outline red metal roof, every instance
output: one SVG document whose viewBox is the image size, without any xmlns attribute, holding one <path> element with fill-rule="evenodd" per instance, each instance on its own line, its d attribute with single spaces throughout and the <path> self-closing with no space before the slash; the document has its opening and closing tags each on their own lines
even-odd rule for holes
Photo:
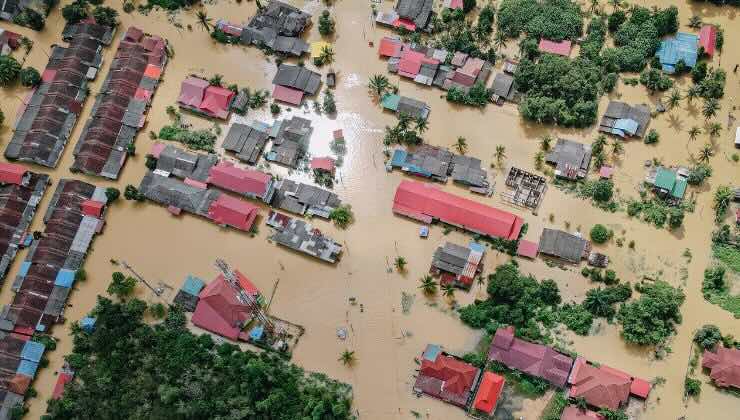
<svg viewBox="0 0 740 420">
<path fill-rule="evenodd" d="M 205 91 L 209 84 L 206 80 L 194 77 L 189 77 L 181 83 L 180 95 L 178 99 L 178 102 L 184 105 L 198 107 L 202 102 Z"/>
<path fill-rule="evenodd" d="M 333 174 L 335 170 L 335 159 L 328 157 L 319 157 L 311 159 L 310 165 L 311 169 L 317 170 L 322 170 Z"/>
<path fill-rule="evenodd" d="M 568 57 L 570 55 L 571 49 L 572 44 L 570 40 L 565 40 L 558 42 L 552 41 L 542 38 L 539 43 L 539 51 L 564 56 Z"/>
<path fill-rule="evenodd" d="M 152 79 L 159 79 L 161 75 L 162 71 L 162 69 L 158 66 L 151 64 L 147 64 L 147 67 L 146 67 L 143 75 Z"/>
<path fill-rule="evenodd" d="M 578 357 L 574 365 L 569 381 L 572 385 L 569 392 L 569 397 L 576 398 L 583 397 L 590 405 L 601 408 L 608 408 L 614 411 L 628 401 L 630 393 L 631 381 L 627 375 L 620 374 L 607 368 L 602 367 L 598 368 L 592 365 L 586 363 L 584 358 Z"/>
<path fill-rule="evenodd" d="M 385 37 L 381 39 L 379 47 L 379 55 L 383 57 L 399 57 L 401 54 L 401 50 L 403 45 L 400 40 L 388 37 Z"/>
<path fill-rule="evenodd" d="M 513 214 L 467 199 L 443 191 L 434 185 L 408 180 L 404 180 L 399 184 L 394 198 L 393 211 L 426 223 L 434 219 L 466 229 L 475 233 L 512 240 L 518 239 L 523 223 L 523 219 Z"/>
<path fill-rule="evenodd" d="M 403 27 L 412 32 L 416 30 L 416 24 L 412 21 L 407 19 L 401 18 L 399 18 L 394 21 L 392 25 L 396 28 L 398 28 Z"/>
<path fill-rule="evenodd" d="M 703 354 L 702 367 L 710 370 L 710 376 L 717 385 L 723 387 L 732 387 L 740 389 L 740 350 L 736 349 L 729 349 L 719 345 L 715 351 L 705 350 Z"/>
<path fill-rule="evenodd" d="M 238 280 L 241 288 L 247 293 L 255 297 L 260 295 L 261 293 L 257 287 L 244 275 L 238 270 L 234 270 Z M 218 281 L 222 282 L 226 281 L 222 274 L 219 274 L 214 281 Z"/>
<path fill-rule="evenodd" d="M 71 374 L 64 372 L 60 372 L 56 383 L 53 390 L 52 399 L 56 400 L 61 398 L 63 394 L 65 385 L 72 381 L 73 377 Z"/>
<path fill-rule="evenodd" d="M 221 162 L 217 165 L 212 167 L 209 172 L 208 183 L 224 189 L 242 194 L 252 194 L 260 198 L 265 194 L 272 179 L 272 175 L 256 170 L 239 168 L 228 162 Z"/>
<path fill-rule="evenodd" d="M 136 27 L 132 26 L 130 27 L 129 27 L 124 36 L 124 39 L 131 42 L 137 43 L 140 41 L 144 34 L 142 30 Z"/>
<path fill-rule="evenodd" d="M 298 106 L 301 104 L 304 95 L 304 91 L 280 85 L 275 85 L 273 92 L 273 98 L 278 101 Z"/>
<path fill-rule="evenodd" d="M 215 117 L 222 119 L 227 119 L 229 112 L 229 106 L 234 95 L 234 92 L 225 88 L 217 86 L 208 86 L 205 91 L 202 103 L 198 107 Z"/>
<path fill-rule="evenodd" d="M 247 231 L 251 229 L 258 214 L 258 208 L 247 202 L 225 194 L 221 194 L 218 199 L 212 203 L 208 211 L 209 217 L 215 222 L 219 224 L 224 224 L 242 230 Z"/>
<path fill-rule="evenodd" d="M 0 163 L 0 182 L 10 184 L 22 185 L 23 177 L 27 170 L 24 166 L 18 164 L 8 163 Z"/>
<path fill-rule="evenodd" d="M 717 30 L 716 26 L 712 25 L 703 25 L 700 31 L 699 38 L 699 45 L 703 47 L 704 51 L 707 55 L 711 57 L 715 53 L 717 34 Z"/>
<path fill-rule="evenodd" d="M 531 258 L 536 258 L 538 251 L 538 243 L 521 239 L 519 243 L 517 251 L 517 255 L 524 257 Z"/>
<path fill-rule="evenodd" d="M 239 303 L 234 290 L 221 275 L 205 287 L 199 295 L 200 299 L 192 318 L 193 324 L 209 331 L 233 340 L 237 339 L 241 328 L 251 317 L 251 312 L 247 306 Z"/>
<path fill-rule="evenodd" d="M 474 408 L 490 415 L 494 412 L 505 382 L 504 378 L 491 372 L 485 372 L 475 397 L 474 404 Z"/>
<path fill-rule="evenodd" d="M 604 420 L 603 416 L 593 411 L 589 410 L 584 410 L 572 405 L 568 405 L 563 411 L 560 420 Z"/>
<path fill-rule="evenodd" d="M 102 217 L 102 212 L 104 207 L 104 203 L 98 201 L 90 200 L 84 200 L 81 204 L 82 213 L 86 215 L 98 218 Z"/>
<path fill-rule="evenodd" d="M 398 71 L 400 75 L 413 78 L 418 74 L 421 68 L 422 61 L 426 57 L 422 53 L 410 50 L 406 50 L 402 53 L 400 63 L 399 61 Z"/>
</svg>

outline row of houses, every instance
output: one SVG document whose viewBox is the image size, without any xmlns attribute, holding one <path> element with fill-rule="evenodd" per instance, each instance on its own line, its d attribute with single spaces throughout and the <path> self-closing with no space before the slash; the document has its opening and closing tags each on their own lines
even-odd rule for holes
<svg viewBox="0 0 740 420">
<path fill-rule="evenodd" d="M 398 0 L 393 10 L 378 13 L 376 17 L 376 23 L 380 25 L 398 29 L 402 28 L 409 31 L 427 31 L 434 15 L 434 0 Z"/>
<path fill-rule="evenodd" d="M 269 151 L 264 154 L 266 160 L 291 168 L 296 169 L 305 155 L 313 130 L 310 120 L 295 116 L 290 119 L 280 120 L 271 125 L 258 121 L 243 123 L 236 122 L 230 127 L 222 146 L 226 151 L 234 153 L 237 159 L 250 165 L 255 165 L 263 154 L 268 141 L 272 141 L 272 145 Z"/>
<path fill-rule="evenodd" d="M 0 285 L 3 280 L 19 249 L 28 245 L 33 238 L 28 231 L 39 204 L 50 182 L 49 176 L 28 171 L 24 166 L 10 163 L 0 163 L 0 252 L 2 256 L 0 263 Z"/>
<path fill-rule="evenodd" d="M 111 179 L 117 179 L 128 155 L 128 147 L 133 144 L 136 135 L 145 124 L 146 114 L 167 62 L 167 41 L 158 36 L 145 34 L 141 29 L 131 26 L 125 33 L 119 45 L 106 78 L 95 101 L 91 114 L 74 149 L 75 159 L 71 169 L 88 174 L 100 176 Z"/>
<path fill-rule="evenodd" d="M 32 93 L 29 100 L 25 101 L 18 113 L 19 117 L 14 126 L 15 131 L 5 150 L 5 156 L 10 160 L 30 161 L 46 167 L 55 167 L 75 125 L 89 91 L 89 84 L 95 77 L 102 61 L 102 46 L 109 45 L 113 33 L 110 28 L 87 22 L 83 22 L 66 27 L 62 37 L 68 42 L 68 48 L 56 45 L 52 47 L 49 61 L 42 75 L 42 82 Z"/>
</svg>

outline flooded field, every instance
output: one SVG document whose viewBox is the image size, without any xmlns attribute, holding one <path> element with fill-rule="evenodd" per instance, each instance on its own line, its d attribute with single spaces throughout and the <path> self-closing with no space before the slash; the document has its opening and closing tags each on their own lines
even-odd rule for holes
<svg viewBox="0 0 740 420">
<path fill-rule="evenodd" d="M 310 151 L 315 156 L 328 154 L 332 130 L 343 128 L 348 149 L 334 189 L 344 202 L 351 204 L 357 221 L 345 232 L 320 219 L 311 222 L 346 247 L 341 262 L 333 267 L 288 251 L 266 240 L 270 230 L 260 221 L 260 231 L 254 238 L 189 215 L 174 217 L 158 205 L 120 201 L 110 208 L 104 234 L 97 238 L 85 265 L 89 280 L 77 284 L 66 313 L 69 322 L 53 329 L 60 341 L 48 368 L 40 370 L 34 385 L 39 395 L 29 401 L 31 419 L 43 414 L 65 354 L 71 352 L 69 325 L 94 307 L 96 295 L 105 293 L 113 267 L 109 260 L 125 260 L 147 279 L 177 288 L 188 273 L 208 280 L 216 276 L 213 261 L 219 256 L 244 273 L 268 296 L 279 279 L 270 310 L 273 315 L 303 325 L 307 330 L 294 352 L 293 361 L 309 370 L 320 371 L 354 386 L 354 404 L 361 419 L 408 419 L 417 413 L 428 419 L 464 419 L 464 411 L 428 398 L 417 399 L 411 392 L 417 358 L 427 343 L 440 343 L 449 351 L 461 354 L 474 348 L 481 334 L 462 325 L 444 298 L 429 299 L 418 291 L 418 278 L 428 271 L 434 249 L 444 240 L 463 242 L 468 237 L 456 231 L 444 237 L 441 227 L 432 227 L 429 239 L 418 239 L 419 224 L 392 215 L 391 202 L 402 173 L 385 173 L 382 139 L 384 126 L 394 124 L 395 117 L 382 111 L 367 93 L 367 78 L 374 73 L 386 74 L 386 64 L 368 44 L 389 33 L 373 26 L 369 3 L 364 0 L 337 0 L 333 11 L 338 25 L 334 45 L 338 75 L 336 117 L 315 114 L 311 105 L 283 113 L 281 117 L 297 115 L 314 120 Z M 732 70 L 740 61 L 740 10 L 677 0 L 682 26 L 696 13 L 707 23 L 718 23 L 725 29 L 725 51 L 713 61 L 728 72 L 726 92 L 718 120 L 724 125 L 711 162 L 715 173 L 700 190 L 689 189 L 697 200 L 695 213 L 687 214 L 682 230 L 668 232 L 628 218 L 624 212 L 608 214 L 550 186 L 537 215 L 508 207 L 498 198 L 504 182 L 503 170 L 491 169 L 498 189 L 492 198 L 477 197 L 449 183 L 444 189 L 520 214 L 529 225 L 527 238 L 535 239 L 546 225 L 587 231 L 594 223 L 604 223 L 627 241 L 635 240 L 635 249 L 608 244 L 603 250 L 612 258 L 612 267 L 624 281 L 637 281 L 648 273 L 685 288 L 684 318 L 666 359 L 656 360 L 651 352 L 625 345 L 616 326 L 602 323 L 596 335 L 566 337 L 571 349 L 589 358 L 649 379 L 661 376 L 667 381 L 653 390 L 641 419 L 724 419 L 740 413 L 740 400 L 705 384 L 699 400 L 682 401 L 683 383 L 693 331 L 705 323 L 717 324 L 725 334 L 740 336 L 740 323 L 727 312 L 704 301 L 701 295 L 702 272 L 709 262 L 709 241 L 713 229 L 712 192 L 718 185 L 738 182 L 740 166 L 730 159 L 735 126 L 727 127 L 728 116 L 740 102 L 740 78 Z M 55 182 L 62 177 L 75 177 L 100 185 L 138 185 L 145 172 L 144 157 L 152 142 L 146 134 L 170 122 L 165 107 L 175 104 L 181 81 L 189 74 L 223 74 L 224 83 L 269 90 L 276 65 L 255 48 L 216 44 L 197 23 L 194 10 L 171 16 L 153 10 L 148 16 L 121 13 L 121 29 L 133 25 L 168 39 L 175 52 L 155 96 L 146 127 L 137 140 L 138 155 L 129 161 L 116 183 L 69 173 L 73 148 L 93 104 L 90 98 L 57 170 L 33 169 L 51 174 Z M 392 78 L 402 94 L 428 102 L 432 110 L 426 142 L 450 147 L 459 135 L 468 139 L 468 154 L 491 163 L 497 144 L 506 146 L 506 163 L 533 170 L 539 137 L 547 133 L 589 143 L 596 135 L 595 129 L 571 130 L 525 124 L 514 105 L 490 106 L 481 110 L 448 105 L 439 90 Z M 650 146 L 630 140 L 616 163 L 615 181 L 620 197 L 635 196 L 644 175 L 643 161 L 657 157 L 667 164 L 686 164 L 706 141 L 706 134 L 689 143 L 688 127 L 705 125 L 699 107 L 683 105 L 652 120 L 651 126 L 661 133 L 661 143 Z M 580 275 L 578 267 L 557 268 L 538 260 L 521 262 L 523 272 L 556 280 L 566 300 L 580 301 L 591 284 Z M 45 31 L 40 34 L 2 22 L 0 27 L 20 32 L 36 41 L 26 63 L 43 70 L 52 44 L 59 43 L 63 20 L 57 8 L 49 17 Z M 210 18 L 245 22 L 255 13 L 256 3 L 220 0 L 204 6 Z M 3 149 L 12 135 L 9 127 L 26 89 L 0 89 L 0 102 L 7 121 L 0 134 Z M 611 98 L 654 105 L 658 96 L 649 96 L 643 86 L 630 87 L 620 83 Z M 516 418 L 537 419 L 547 400 L 512 402 Z M 96 94 L 119 41 L 105 49 L 105 64 L 91 90 Z M 484 262 L 487 271 L 508 260 L 508 256 L 489 251 Z M 337 361 L 342 350 L 354 350 L 358 360 L 350 369 Z M 484 293 L 476 284 L 469 293 L 457 292 L 458 303 L 465 304 Z M 389 269 L 398 254 L 410 262 L 405 276 Z M 291 2 L 316 15 L 324 6 L 316 0 Z M 401 299 L 404 292 L 415 296 L 407 314 L 402 311 Z M 6 280 L 0 299 L 3 304 L 11 301 L 10 280 Z M 188 121 L 205 128 L 213 123 L 187 114 Z M 336 329 L 345 326 L 350 333 L 346 341 L 337 340 Z M 667 6 L 669 2 L 656 0 L 633 2 L 646 6 Z M 22 252 L 6 279 L 13 279 L 24 256 Z M 320 39 L 315 21 L 308 40 Z M 140 297 L 153 302 L 153 297 L 141 286 Z M 264 113 L 249 113 L 249 118 L 270 118 Z M 687 247 L 693 256 L 690 263 L 682 255 Z M 599 108 L 603 113 L 609 98 L 604 97 Z M 365 310 L 348 302 L 354 296 Z M 45 209 L 52 194 L 47 194 L 41 208 Z M 513 55 L 516 47 L 512 41 L 507 49 Z M 32 229 L 41 228 L 40 214 Z M 393 7 L 387 0 L 380 9 Z M 121 9 L 120 1 L 109 5 Z"/>
</svg>

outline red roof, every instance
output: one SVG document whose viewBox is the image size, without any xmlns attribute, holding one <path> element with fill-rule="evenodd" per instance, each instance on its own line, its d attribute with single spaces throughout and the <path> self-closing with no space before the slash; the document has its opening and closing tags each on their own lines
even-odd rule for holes
<svg viewBox="0 0 740 420">
<path fill-rule="evenodd" d="M 187 185 L 202 189 L 207 189 L 207 184 L 203 182 L 192 179 L 193 178 L 186 177 L 183 182 Z"/>
<path fill-rule="evenodd" d="M 166 147 L 167 146 L 163 143 L 159 142 L 155 142 L 152 146 L 150 152 L 150 153 L 153 157 L 158 159 L 161 153 Z"/>
<path fill-rule="evenodd" d="M 215 223 L 228 225 L 241 230 L 247 231 L 251 229 L 258 214 L 258 208 L 247 202 L 225 194 L 221 194 L 211 205 L 208 211 L 209 216 Z"/>
<path fill-rule="evenodd" d="M 507 328 L 499 328 L 496 332 L 492 341 L 488 356 L 489 360 L 495 360 L 511 368 L 519 370 L 536 377 L 542 378 L 559 387 L 563 387 L 566 383 L 572 365 L 573 359 L 556 351 L 549 347 L 515 338 L 513 326 Z"/>
<path fill-rule="evenodd" d="M 539 51 L 564 56 L 569 57 L 571 50 L 571 46 L 572 44 L 570 40 L 564 40 L 560 42 L 555 42 L 542 38 L 539 43 Z"/>
<path fill-rule="evenodd" d="M 392 25 L 396 28 L 403 27 L 408 30 L 412 32 L 416 30 L 416 24 L 412 21 L 407 19 L 401 18 L 399 18 L 394 21 Z"/>
<path fill-rule="evenodd" d="M 607 165 L 604 165 L 600 168 L 599 173 L 600 177 L 604 179 L 608 179 L 611 178 L 614 170 L 615 169 L 611 166 Z"/>
<path fill-rule="evenodd" d="M 222 119 L 226 119 L 229 114 L 229 107 L 232 99 L 235 94 L 232 90 L 217 86 L 208 86 L 205 90 L 203 100 L 199 106 L 200 109 L 215 117 Z"/>
<path fill-rule="evenodd" d="M 433 397 L 438 398 L 456 405 L 464 407 L 468 400 L 469 395 L 474 382 L 478 374 L 479 369 L 471 365 L 444 354 L 439 354 L 433 362 L 423 358 L 419 373 L 414 388 Z"/>
<path fill-rule="evenodd" d="M 328 157 L 320 157 L 316 158 L 312 158 L 310 165 L 311 169 L 317 170 L 322 170 L 333 174 L 335 170 L 335 159 Z"/>
<path fill-rule="evenodd" d="M 574 365 L 569 381 L 572 385 L 569 393 L 569 397 L 576 398 L 583 397 L 590 405 L 601 408 L 608 408 L 614 411 L 628 401 L 630 393 L 631 381 L 628 376 L 603 367 L 598 368 L 592 365 L 586 363 L 585 359 L 578 357 Z"/>
<path fill-rule="evenodd" d="M 537 243 L 521 239 L 519 243 L 517 251 L 517 255 L 524 257 L 531 258 L 536 258 L 538 251 L 538 247 L 539 247 L 538 243 Z"/>
<path fill-rule="evenodd" d="M 245 194 L 254 195 L 261 198 L 265 195 L 272 180 L 272 176 L 266 173 L 256 170 L 239 168 L 235 166 L 230 162 L 222 161 L 217 165 L 212 167 L 209 172 L 208 183 L 221 188 L 241 194 Z"/>
<path fill-rule="evenodd" d="M 194 325 L 230 339 L 236 340 L 242 327 L 251 317 L 251 312 L 247 306 L 240 303 L 237 299 L 234 289 L 225 281 L 223 277 L 219 276 L 202 290 L 199 296 L 200 300 L 192 317 L 192 321 Z"/>
<path fill-rule="evenodd" d="M 388 37 L 385 37 L 381 39 L 379 47 L 379 55 L 383 57 L 400 57 L 403 44 L 400 40 Z"/>
<path fill-rule="evenodd" d="M 464 9 L 463 0 L 450 0 L 449 3 L 449 8 L 454 10 L 457 9 Z"/>
<path fill-rule="evenodd" d="M 189 77 L 181 83 L 180 95 L 177 101 L 181 104 L 187 106 L 199 107 L 203 99 L 206 88 L 209 87 L 209 82 L 203 79 L 193 77 Z"/>
<path fill-rule="evenodd" d="M 473 232 L 493 237 L 498 237 L 510 240 L 517 240 L 523 224 L 523 219 L 513 214 L 467 199 L 443 191 L 434 185 L 408 180 L 404 180 L 399 184 L 394 199 L 393 212 L 427 223 L 434 219 L 466 229 Z"/>
<path fill-rule="evenodd" d="M 699 38 L 699 45 L 703 48 L 705 53 L 709 56 L 713 56 L 716 47 L 717 31 L 716 26 L 712 25 L 703 25 L 700 31 Z"/>
<path fill-rule="evenodd" d="M 144 76 L 148 77 L 152 79 L 159 79 L 161 75 L 162 71 L 162 69 L 158 66 L 152 64 L 148 64 L 144 72 Z"/>
<path fill-rule="evenodd" d="M 491 372 L 485 372 L 474 400 L 474 408 L 490 415 L 494 412 L 505 382 L 504 378 Z"/>
<path fill-rule="evenodd" d="M 53 390 L 52 399 L 56 400 L 61 398 L 63 394 L 65 385 L 72 381 L 73 377 L 70 373 L 62 372 L 58 376 L 58 378 Z"/>
<path fill-rule="evenodd" d="M 104 207 L 104 203 L 98 201 L 92 200 L 84 200 L 81 204 L 82 213 L 89 216 L 100 218 Z"/>
<path fill-rule="evenodd" d="M 568 405 L 563 411 L 560 420 L 604 420 L 603 416 L 593 411 L 589 410 L 584 410 L 572 405 Z"/>
<path fill-rule="evenodd" d="M 710 370 L 710 376 L 717 385 L 723 387 L 731 387 L 740 388 L 740 350 L 736 349 L 728 349 L 719 345 L 715 351 L 705 350 L 703 354 L 702 367 Z"/>
<path fill-rule="evenodd" d="M 643 379 L 639 378 L 634 378 L 629 374 L 620 370 L 611 367 L 606 365 L 601 365 L 601 369 L 614 374 L 619 375 L 630 380 L 631 381 L 630 388 L 630 394 L 646 399 L 651 389 L 651 384 Z"/>
<path fill-rule="evenodd" d="M 258 288 L 244 275 L 238 270 L 234 270 L 239 282 L 241 288 L 247 293 L 255 297 L 261 294 Z M 219 274 L 214 281 L 219 282 L 224 282 L 225 280 L 223 274 Z"/>
<path fill-rule="evenodd" d="M 333 136 L 334 140 L 339 140 L 344 138 L 342 129 L 338 129 L 333 131 Z"/>
<path fill-rule="evenodd" d="M 277 101 L 283 102 L 297 106 L 301 104 L 303 98 L 304 92 L 301 90 L 279 85 L 275 85 L 273 92 L 273 98 Z"/>
<path fill-rule="evenodd" d="M 419 52 L 414 51 L 410 50 L 406 50 L 402 53 L 398 68 L 398 71 L 400 75 L 413 78 L 419 73 L 423 59 L 425 58 L 425 55 Z"/>
<path fill-rule="evenodd" d="M 23 178 L 27 170 L 24 166 L 18 164 L 8 163 L 0 163 L 0 182 L 10 184 L 22 185 Z"/>
<path fill-rule="evenodd" d="M 124 40 L 137 43 L 140 41 L 144 34 L 142 30 L 136 27 L 132 26 L 127 29 L 127 30 L 124 36 Z"/>
</svg>

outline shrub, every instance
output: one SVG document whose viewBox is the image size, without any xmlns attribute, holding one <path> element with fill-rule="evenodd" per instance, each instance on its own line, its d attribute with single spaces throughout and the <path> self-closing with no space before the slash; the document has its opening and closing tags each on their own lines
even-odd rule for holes
<svg viewBox="0 0 740 420">
<path fill-rule="evenodd" d="M 326 36 L 333 34 L 335 31 L 335 23 L 333 19 L 332 19 L 328 10 L 324 10 L 321 14 L 319 18 L 319 31 L 321 35 Z"/>
<path fill-rule="evenodd" d="M 25 67 L 20 72 L 20 76 L 21 84 L 26 87 L 34 87 L 38 85 L 41 81 L 41 76 L 35 68 L 31 67 Z"/>
<path fill-rule="evenodd" d="M 92 14 L 98 24 L 103 26 L 114 27 L 118 24 L 117 20 L 118 16 L 118 12 L 116 10 L 106 6 L 98 6 L 94 9 Z"/>
<path fill-rule="evenodd" d="M 685 392 L 687 396 L 698 396 L 701 392 L 701 381 L 699 380 L 688 377 L 686 377 L 684 385 Z"/>
<path fill-rule="evenodd" d="M 593 196 L 594 200 L 601 202 L 607 202 L 612 199 L 613 191 L 613 183 L 609 180 L 598 180 L 594 187 Z"/>
<path fill-rule="evenodd" d="M 571 330 L 580 335 L 588 335 L 593 322 L 593 315 L 582 305 L 572 305 L 566 304 L 560 309 L 559 320 Z"/>
<path fill-rule="evenodd" d="M 0 86 L 9 86 L 14 83 L 15 83 L 18 78 L 21 71 L 21 66 L 19 62 L 13 57 L 9 55 L 0 56 Z"/>
<path fill-rule="evenodd" d="M 693 341 L 704 349 L 713 349 L 717 343 L 721 342 L 723 337 L 718 327 L 714 325 L 709 324 L 705 325 L 694 334 Z"/>
<path fill-rule="evenodd" d="M 660 139 L 659 133 L 654 129 L 650 129 L 646 136 L 645 135 L 644 142 L 646 144 L 655 144 L 659 142 L 659 137 Z"/>
<path fill-rule="evenodd" d="M 112 187 L 108 187 L 107 189 L 106 187 L 105 193 L 107 200 L 107 204 L 111 204 L 117 200 L 120 196 L 120 191 L 116 188 Z"/>
<path fill-rule="evenodd" d="M 338 227 L 342 229 L 346 229 L 354 220 L 354 216 L 350 205 L 340 205 L 340 206 L 332 210 L 329 215 L 329 219 L 333 221 Z"/>
<path fill-rule="evenodd" d="M 663 343 L 675 330 L 675 324 L 681 323 L 680 307 L 686 298 L 682 290 L 674 287 L 662 280 L 658 280 L 651 284 L 640 284 L 636 288 L 641 294 L 638 299 L 622 305 L 617 315 L 617 319 L 622 326 L 622 336 L 627 342 L 642 345 L 657 345 Z"/>
<path fill-rule="evenodd" d="M 88 17 L 88 8 L 87 3 L 83 0 L 77 0 L 67 5 L 62 8 L 62 17 L 66 20 L 68 24 L 74 24 L 80 22 Z"/>
<path fill-rule="evenodd" d="M 608 229 L 604 226 L 600 224 L 595 224 L 592 228 L 590 232 L 590 237 L 595 243 L 602 244 L 606 242 L 610 239 L 610 234 Z"/>
</svg>

